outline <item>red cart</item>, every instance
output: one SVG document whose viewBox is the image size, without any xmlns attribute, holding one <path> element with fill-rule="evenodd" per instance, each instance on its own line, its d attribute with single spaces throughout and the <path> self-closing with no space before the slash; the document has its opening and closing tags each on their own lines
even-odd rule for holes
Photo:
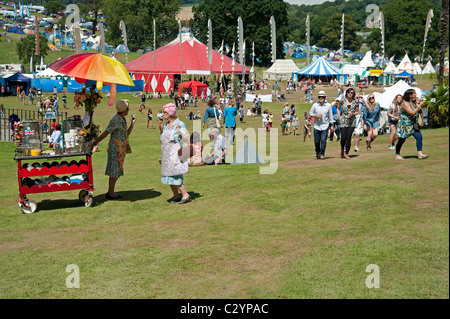
<svg viewBox="0 0 450 319">
<path fill-rule="evenodd" d="M 91 151 L 84 153 L 80 153 L 56 155 L 18 156 L 14 158 L 17 162 L 19 190 L 19 198 L 17 202 L 23 213 L 29 214 L 35 212 L 37 208 L 37 204 L 32 200 L 27 198 L 27 194 L 74 190 L 80 190 L 79 195 L 79 200 L 87 207 L 93 206 L 93 194 L 94 190 L 93 183 L 93 172 L 92 168 Z M 58 184 L 52 183 L 41 185 L 32 184 L 32 177 L 37 178 L 45 176 L 52 176 L 63 175 L 66 177 L 74 174 L 84 174 L 86 178 L 72 182 Z M 30 162 L 34 162 L 38 160 L 44 160 L 53 161 L 51 165 L 47 165 L 43 166 L 37 165 L 32 166 Z M 72 157 L 79 157 L 84 155 L 86 160 L 71 160 Z"/>
</svg>

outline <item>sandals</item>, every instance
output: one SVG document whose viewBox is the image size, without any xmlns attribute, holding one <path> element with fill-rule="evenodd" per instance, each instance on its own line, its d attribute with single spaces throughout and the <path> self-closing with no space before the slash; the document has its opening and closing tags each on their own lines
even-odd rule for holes
<svg viewBox="0 0 450 319">
<path fill-rule="evenodd" d="M 398 155 L 396 155 L 395 160 L 405 160 L 402 156 Z"/>
<path fill-rule="evenodd" d="M 419 161 L 421 159 L 427 159 L 425 158 L 429 157 L 429 155 L 423 154 L 420 156 L 418 156 Z"/>
<path fill-rule="evenodd" d="M 178 198 L 173 197 L 170 201 L 171 204 L 174 204 L 181 201 L 181 197 L 176 197 Z"/>
<path fill-rule="evenodd" d="M 115 200 L 123 198 L 123 196 L 119 195 L 118 195 L 115 197 L 110 196 L 107 192 L 106 197 L 106 199 L 109 200 Z"/>
<path fill-rule="evenodd" d="M 181 199 L 179 202 L 179 204 L 183 204 L 191 201 L 191 197 L 189 194 L 189 197 L 185 199 Z"/>
</svg>

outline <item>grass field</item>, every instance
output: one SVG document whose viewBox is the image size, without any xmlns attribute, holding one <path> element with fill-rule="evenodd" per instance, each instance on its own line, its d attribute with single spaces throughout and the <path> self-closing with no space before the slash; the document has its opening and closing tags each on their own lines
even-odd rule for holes
<svg viewBox="0 0 450 319">
<path fill-rule="evenodd" d="M 24 216 L 17 205 L 18 189 L 14 156 L 15 144 L 0 142 L 0 298 L 276 298 L 291 299 L 316 298 L 449 298 L 449 128 L 424 130 L 424 153 L 431 155 L 423 161 L 418 161 L 413 138 L 407 140 L 402 151 L 405 161 L 394 161 L 394 152 L 387 149 L 389 136 L 381 136 L 373 143 L 373 151 L 351 152 L 352 160 L 340 160 L 338 142 L 328 142 L 326 161 L 315 160 L 313 143 L 292 135 L 278 137 L 278 170 L 272 175 L 259 175 L 259 165 L 232 165 L 192 167 L 185 176 L 185 184 L 194 201 L 184 205 L 171 205 L 167 201 L 171 196 L 171 190 L 160 182 L 160 152 L 159 135 L 156 129 L 146 129 L 146 115 L 138 113 L 138 99 L 121 93 L 132 101 L 131 113 L 137 114 L 138 120 L 130 138 L 133 151 L 125 159 L 125 175 L 118 180 L 116 191 L 125 197 L 119 201 L 106 201 L 107 179 L 105 172 L 107 143 L 102 141 L 100 151 L 93 155 L 95 207 L 85 208 L 78 202 L 78 191 L 28 195 L 39 205 L 36 213 Z M 80 270 L 80 289 L 66 288 L 66 266 L 77 264 Z M 115 112 L 104 101 L 95 113 L 95 121 L 104 129 Z M 377 264 L 380 270 L 380 289 L 366 287 L 366 266 Z M 263 103 L 263 107 L 275 113 L 275 128 L 279 122 L 282 103 Z M 288 95 L 288 102 L 296 104 L 300 115 L 311 106 L 299 104 L 300 95 Z M 242 128 L 261 127 L 261 118 L 246 118 Z M 169 100 L 149 100 L 154 114 Z M 5 107 L 19 107 L 17 99 L 0 98 Z M 190 130 L 192 122 L 185 119 L 190 110 L 178 112 Z M 69 115 L 82 113 L 70 108 Z M 334 89 L 325 88 L 332 97 Z M 202 115 L 206 105 L 200 105 Z"/>
</svg>

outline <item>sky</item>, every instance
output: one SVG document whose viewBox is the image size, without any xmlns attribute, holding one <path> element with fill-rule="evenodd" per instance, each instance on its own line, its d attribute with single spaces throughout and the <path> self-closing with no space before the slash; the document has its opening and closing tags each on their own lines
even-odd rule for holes
<svg viewBox="0 0 450 319">
<path fill-rule="evenodd" d="M 300 5 L 304 4 L 305 5 L 309 5 L 320 4 L 327 1 L 333 2 L 335 0 L 284 0 L 284 1 L 289 3 L 292 4 Z"/>
</svg>

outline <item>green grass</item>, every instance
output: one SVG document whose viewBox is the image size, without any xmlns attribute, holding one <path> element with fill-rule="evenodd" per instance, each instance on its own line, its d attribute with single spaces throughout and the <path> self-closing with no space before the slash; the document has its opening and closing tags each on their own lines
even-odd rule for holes
<svg viewBox="0 0 450 319">
<path fill-rule="evenodd" d="M 374 143 L 372 152 L 363 151 L 349 161 L 340 159 L 338 142 L 328 142 L 326 161 L 315 161 L 313 143 L 291 135 L 278 138 L 278 169 L 274 175 L 259 175 L 259 165 L 236 165 L 192 167 L 185 176 L 185 184 L 194 201 L 185 205 L 171 205 L 166 201 L 172 196 L 169 187 L 160 183 L 160 145 L 157 130 L 147 129 L 145 114 L 138 114 L 138 99 L 122 93 L 118 98 L 131 98 L 131 113 L 137 114 L 138 120 L 130 138 L 133 151 L 125 159 L 125 175 L 119 179 L 116 191 L 124 196 L 123 201 L 105 201 L 108 178 L 104 175 L 107 143 L 102 141 L 100 151 L 93 155 L 95 207 L 85 208 L 79 204 L 77 191 L 28 195 L 38 204 L 38 211 L 30 215 L 22 214 L 16 202 L 18 191 L 13 143 L 0 143 L 0 286 L 0 298 L 328 298 L 448 298 L 449 274 L 449 209 L 449 128 L 424 130 L 424 152 L 431 155 L 426 161 L 418 161 L 413 138 L 407 140 L 402 151 L 405 161 L 395 162 L 393 151 L 387 149 L 388 136 L 380 136 Z M 66 289 L 66 266 L 72 264 L 80 266 L 80 289 Z M 368 289 L 365 285 L 368 264 L 377 264 L 380 268 L 380 289 Z M 115 112 L 103 101 L 95 113 L 95 121 L 104 129 Z M 275 128 L 280 120 L 282 103 L 264 103 L 263 107 L 275 113 Z M 288 95 L 289 102 L 297 104 L 299 115 L 310 107 L 298 104 L 299 95 Z M 246 118 L 243 127 L 260 127 L 261 118 Z M 155 114 L 168 99 L 148 101 Z M 19 107 L 16 98 L 1 98 L 6 107 Z M 184 119 L 189 111 L 180 111 L 179 115 L 191 129 L 193 123 Z M 70 108 L 69 114 L 83 114 Z"/>
</svg>

